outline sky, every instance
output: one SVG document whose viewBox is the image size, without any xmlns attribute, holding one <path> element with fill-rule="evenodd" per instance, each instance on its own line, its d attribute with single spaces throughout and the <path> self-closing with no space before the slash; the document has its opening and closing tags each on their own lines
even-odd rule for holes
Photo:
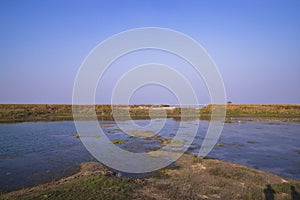
<svg viewBox="0 0 300 200">
<path fill-rule="evenodd" d="M 259 0 L 243 1 L 238 0 L 184 1 L 135 0 L 123 1 L 109 0 L 105 1 L 47 0 L 0 0 L 0 103 L 72 103 L 73 84 L 80 66 L 91 50 L 101 42 L 113 35 L 130 29 L 146 27 L 158 27 L 172 29 L 185 34 L 197 41 L 208 53 L 217 66 L 225 86 L 227 100 L 236 103 L 274 104 L 279 103 L 300 104 L 300 1 Z M 195 89 L 200 103 L 206 104 L 211 101 L 203 80 L 198 80 L 185 62 L 166 53 L 150 50 L 142 52 L 136 52 L 116 61 L 99 84 L 96 96 L 96 103 L 110 103 L 111 91 L 119 77 L 135 64 L 143 62 L 160 61 L 169 64 L 185 75 Z M 133 94 L 129 102 L 135 104 L 148 103 L 176 103 L 176 96 L 166 89 L 155 85 L 150 85 L 139 89 Z"/>
</svg>

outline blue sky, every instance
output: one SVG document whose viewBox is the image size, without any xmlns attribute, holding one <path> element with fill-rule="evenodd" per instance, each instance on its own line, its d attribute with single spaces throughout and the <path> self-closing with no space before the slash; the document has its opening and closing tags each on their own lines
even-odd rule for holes
<svg viewBox="0 0 300 200">
<path fill-rule="evenodd" d="M 223 1 L 219 0 L 205 1 L 89 1 L 54 0 L 32 1 L 0 0 L 0 103 L 71 103 L 73 84 L 78 70 L 83 60 L 96 45 L 110 36 L 129 29 L 144 27 L 162 27 L 176 30 L 188 35 L 194 39 L 204 47 L 217 65 L 224 81 L 227 99 L 235 103 L 300 103 L 300 1 Z M 136 92 L 132 98 L 131 103 L 174 103 L 174 97 L 167 91 L 161 88 L 150 86 Z M 130 56 L 118 64 L 105 79 L 109 79 L 124 71 L 121 67 L 127 65 L 134 56 Z M 109 90 L 112 86 L 109 81 L 104 83 L 106 91 L 98 91 L 99 103 L 109 103 Z M 200 103 L 210 103 L 206 90 L 198 88 Z M 197 81 L 191 77 L 190 81 L 197 88 Z M 148 60 L 156 55 L 150 52 Z"/>
</svg>

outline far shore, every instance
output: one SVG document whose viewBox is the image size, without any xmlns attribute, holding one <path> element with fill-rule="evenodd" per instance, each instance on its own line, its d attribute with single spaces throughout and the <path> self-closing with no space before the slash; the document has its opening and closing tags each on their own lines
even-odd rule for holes
<svg viewBox="0 0 300 200">
<path fill-rule="evenodd" d="M 7 123 L 41 121 L 66 121 L 73 120 L 72 105 L 70 104 L 0 104 L 0 123 Z M 293 121 L 300 122 L 300 104 L 228 104 L 221 106 L 223 109 L 226 105 L 226 122 L 230 122 L 233 118 L 253 118 L 258 120 L 281 121 Z M 164 104 L 155 105 L 113 105 L 113 107 L 118 114 L 119 115 L 126 115 L 129 111 L 131 119 L 148 119 L 154 117 L 166 117 L 178 119 L 180 120 L 181 114 L 184 110 L 191 113 L 191 118 L 199 118 L 203 120 L 210 120 L 212 111 L 213 109 L 217 114 L 219 109 L 220 109 L 220 105 L 214 105 L 210 104 L 201 108 L 185 107 L 184 108 L 174 107 Z M 81 109 L 80 111 L 83 120 L 91 120 L 90 113 L 96 112 L 98 120 L 113 120 L 113 112 L 112 105 L 78 105 L 77 108 Z"/>
</svg>

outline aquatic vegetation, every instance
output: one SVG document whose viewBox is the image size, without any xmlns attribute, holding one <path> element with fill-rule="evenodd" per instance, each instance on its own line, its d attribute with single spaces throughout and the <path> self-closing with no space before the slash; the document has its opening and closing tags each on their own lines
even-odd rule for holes
<svg viewBox="0 0 300 200">
<path fill-rule="evenodd" d="M 148 138 L 146 137 L 151 137 L 156 135 L 156 133 L 152 131 L 142 130 L 127 130 L 129 131 L 125 131 L 132 134 L 135 136 L 140 137 L 144 137 Z"/>
<path fill-rule="evenodd" d="M 167 146 L 176 148 L 181 147 L 184 145 L 184 142 L 178 140 L 172 139 L 164 139 L 161 143 L 162 146 Z"/>
<path fill-rule="evenodd" d="M 91 135 L 93 136 L 88 136 L 91 137 L 96 138 L 100 138 L 102 136 L 96 135 Z"/>
<path fill-rule="evenodd" d="M 102 136 L 97 135 L 83 136 L 81 136 L 77 134 L 72 134 L 70 135 L 77 139 L 84 137 L 91 137 L 95 138 L 99 138 Z"/>
<path fill-rule="evenodd" d="M 77 134 L 72 134 L 70 135 L 77 139 L 81 137 Z"/>
<path fill-rule="evenodd" d="M 109 143 L 114 144 L 126 144 L 126 142 L 122 140 L 113 140 Z"/>
<path fill-rule="evenodd" d="M 107 131 L 106 133 L 110 134 L 114 134 L 116 132 L 112 131 Z"/>
<path fill-rule="evenodd" d="M 253 141 L 247 141 L 248 144 L 257 144 L 259 142 Z"/>
</svg>

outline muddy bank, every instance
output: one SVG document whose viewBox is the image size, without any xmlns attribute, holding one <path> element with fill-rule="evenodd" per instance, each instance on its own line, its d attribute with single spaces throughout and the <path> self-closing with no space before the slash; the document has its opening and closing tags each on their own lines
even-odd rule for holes
<svg viewBox="0 0 300 200">
<path fill-rule="evenodd" d="M 148 178 L 134 179 L 122 178 L 120 174 L 111 172 L 105 167 L 99 163 L 86 163 L 81 166 L 81 171 L 75 175 L 62 179 L 58 181 L 8 193 L 2 195 L 2 199 L 125 199 L 217 199 L 265 199 L 266 195 L 275 197 L 275 199 L 291 199 L 291 194 L 299 199 L 300 181 L 285 178 L 265 172 L 231 163 L 212 159 L 204 159 L 190 155 L 184 154 L 176 163 L 180 166 L 175 168 L 168 168 L 158 171 L 156 176 Z"/>
</svg>

